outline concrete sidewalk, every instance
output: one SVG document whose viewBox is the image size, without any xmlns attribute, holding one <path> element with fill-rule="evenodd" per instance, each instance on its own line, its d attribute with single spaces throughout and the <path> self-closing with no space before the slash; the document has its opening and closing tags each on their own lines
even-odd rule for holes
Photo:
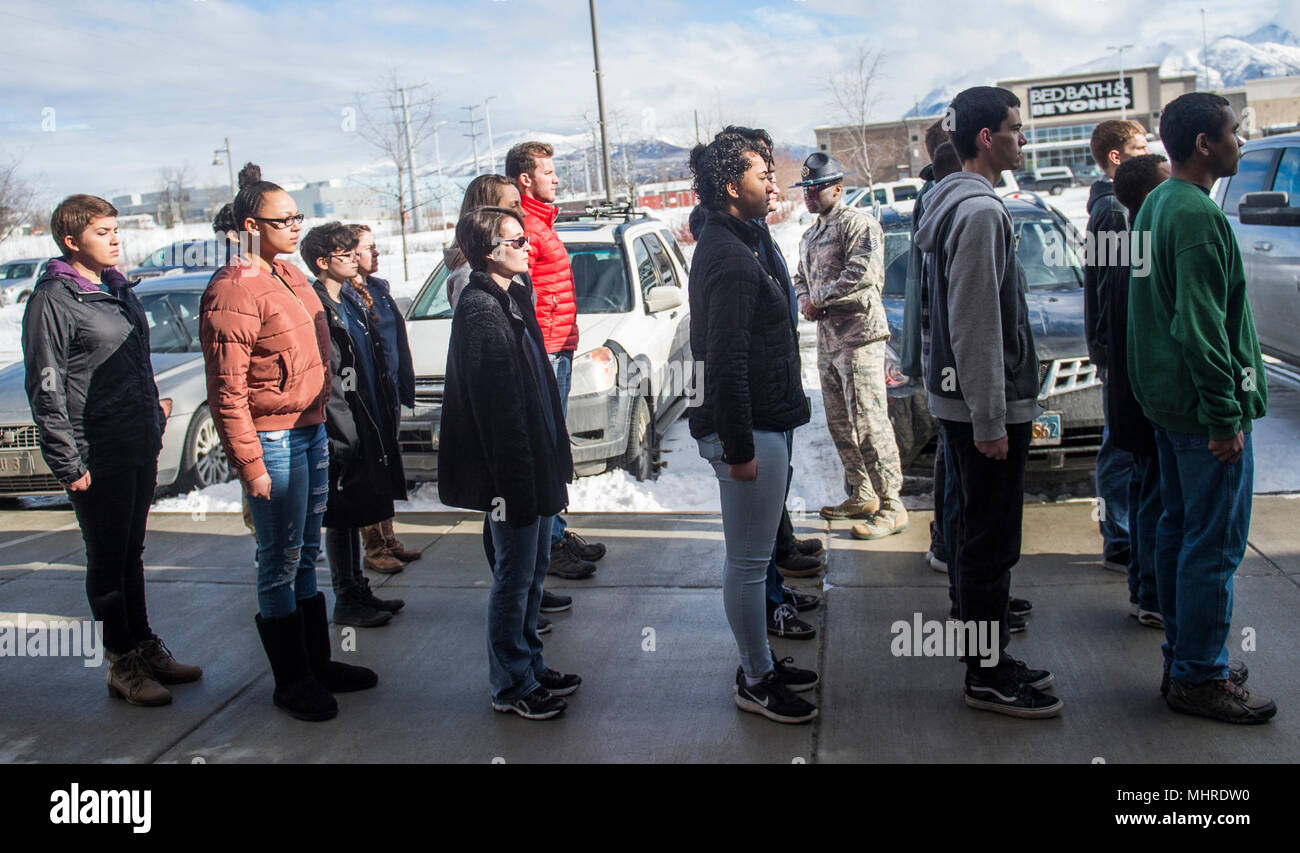
<svg viewBox="0 0 1300 853">
<path fill-rule="evenodd" d="M 820 670 L 823 684 L 810 696 L 822 713 L 811 726 L 783 726 L 737 710 L 731 698 L 737 656 L 721 604 L 722 525 L 716 515 L 573 515 L 570 526 L 610 549 L 593 579 L 549 584 L 575 598 L 573 611 L 554 615 L 555 630 L 545 637 L 547 663 L 585 678 L 563 716 L 545 723 L 494 713 L 489 708 L 484 624 L 488 577 L 480 542 L 481 516 L 452 513 L 401 515 L 397 530 L 425 555 L 397 576 L 370 576 L 383 595 L 404 597 L 407 608 L 385 628 L 356 630 L 357 650 L 339 657 L 376 668 L 381 680 L 376 690 L 339 696 L 340 715 L 325 724 L 298 723 L 272 706 L 270 673 L 254 627 L 252 544 L 237 515 L 153 515 L 146 545 L 151 623 L 181 660 L 204 666 L 203 681 L 173 688 L 175 702 L 164 709 L 135 708 L 107 697 L 103 669 L 86 669 L 79 658 L 0 659 L 0 761 L 89 762 L 546 762 L 1093 762 L 1295 762 L 1300 756 L 1300 668 L 1295 664 L 1300 603 L 1300 501 L 1261 495 L 1255 501 L 1250 552 L 1236 575 L 1232 651 L 1251 666 L 1251 686 L 1275 699 L 1281 711 L 1269 725 L 1243 728 L 1175 715 L 1159 697 L 1161 632 L 1141 627 L 1128 614 L 1126 581 L 1098 565 L 1099 538 L 1089 502 L 1028 506 L 1025 515 L 1023 559 L 1013 574 L 1013 593 L 1035 603 L 1028 631 L 1012 638 L 1011 653 L 1055 673 L 1065 711 L 1058 720 L 1024 721 L 967 709 L 961 699 L 962 667 L 950 658 L 893 657 L 891 623 L 947 616 L 946 578 L 924 564 L 929 514 L 914 513 L 909 531 L 876 543 L 852 540 L 846 525 L 807 521 L 799 534 L 822 536 L 830 547 L 823 607 L 808 614 L 820 631 L 813 641 L 775 641 L 776 653 Z M 0 612 L 86 618 L 82 543 L 70 511 L 0 512 Z M 1254 634 L 1256 651 L 1240 651 L 1246 628 Z M 323 590 L 330 584 L 323 563 L 317 577 Z M 820 579 L 793 585 L 817 590 Z"/>
</svg>

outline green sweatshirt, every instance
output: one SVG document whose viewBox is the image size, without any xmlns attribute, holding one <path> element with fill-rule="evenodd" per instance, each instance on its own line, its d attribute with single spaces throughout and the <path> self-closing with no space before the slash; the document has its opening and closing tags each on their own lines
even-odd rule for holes
<svg viewBox="0 0 1300 853">
<path fill-rule="evenodd" d="M 1247 298 L 1245 277 L 1239 246 L 1227 219 L 1202 187 L 1173 177 L 1154 189 L 1144 202 L 1133 225 L 1128 317 L 1128 370 L 1133 390 L 1147 417 L 1163 429 L 1223 440 L 1252 429 L 1252 421 L 1266 415 L 1267 394 L 1263 360 Z"/>
</svg>

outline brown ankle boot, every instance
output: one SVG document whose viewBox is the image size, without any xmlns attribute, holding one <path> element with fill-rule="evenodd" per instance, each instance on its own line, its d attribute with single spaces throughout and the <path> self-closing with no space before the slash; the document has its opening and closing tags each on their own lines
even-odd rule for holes
<svg viewBox="0 0 1300 853">
<path fill-rule="evenodd" d="M 162 684 L 171 684 L 192 682 L 202 678 L 202 669 L 198 666 L 179 663 L 159 637 L 154 635 L 150 640 L 137 644 L 138 651 L 151 670 L 155 679 Z"/>
<path fill-rule="evenodd" d="M 396 537 L 393 526 L 393 519 L 389 519 L 381 523 L 381 527 L 385 543 L 390 554 L 405 563 L 417 560 L 422 556 L 422 552 L 408 549 Z"/>
<path fill-rule="evenodd" d="M 150 668 L 137 648 L 127 653 L 123 654 L 106 653 L 110 663 L 107 679 L 109 695 L 121 698 L 133 705 L 150 706 L 158 706 L 169 704 L 172 700 L 171 693 L 154 679 Z"/>
<path fill-rule="evenodd" d="M 375 524 L 360 528 L 365 551 L 364 566 L 374 571 L 382 573 L 395 573 L 404 570 L 404 564 L 397 558 L 390 554 L 380 524 Z"/>
</svg>

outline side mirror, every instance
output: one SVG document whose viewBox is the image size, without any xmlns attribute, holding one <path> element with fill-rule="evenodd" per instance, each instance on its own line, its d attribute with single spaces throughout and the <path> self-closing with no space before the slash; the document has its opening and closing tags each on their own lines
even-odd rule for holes
<svg viewBox="0 0 1300 853">
<path fill-rule="evenodd" d="M 652 314 L 679 307 L 683 302 L 681 290 L 675 286 L 653 286 L 647 293 L 645 299 L 647 313 Z"/>
<path fill-rule="evenodd" d="M 1288 192 L 1271 191 L 1248 193 L 1241 198 L 1238 210 L 1239 221 L 1243 224 L 1277 226 L 1300 226 L 1300 208 L 1289 206 L 1289 196 Z"/>
</svg>

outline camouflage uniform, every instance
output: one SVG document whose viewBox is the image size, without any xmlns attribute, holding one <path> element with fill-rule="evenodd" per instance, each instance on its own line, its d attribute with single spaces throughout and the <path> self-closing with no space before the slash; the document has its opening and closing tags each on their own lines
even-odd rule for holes
<svg viewBox="0 0 1300 853">
<path fill-rule="evenodd" d="M 884 372 L 885 346 L 890 334 L 881 298 L 884 279 L 883 231 L 876 219 L 866 212 L 847 207 L 841 201 L 802 236 L 794 285 L 799 302 L 826 311 L 818 321 L 818 363 L 828 428 L 845 469 L 846 491 L 850 498 L 867 503 L 877 497 L 881 505 L 898 500 L 902 482 L 901 463 L 889 415 Z"/>
</svg>

